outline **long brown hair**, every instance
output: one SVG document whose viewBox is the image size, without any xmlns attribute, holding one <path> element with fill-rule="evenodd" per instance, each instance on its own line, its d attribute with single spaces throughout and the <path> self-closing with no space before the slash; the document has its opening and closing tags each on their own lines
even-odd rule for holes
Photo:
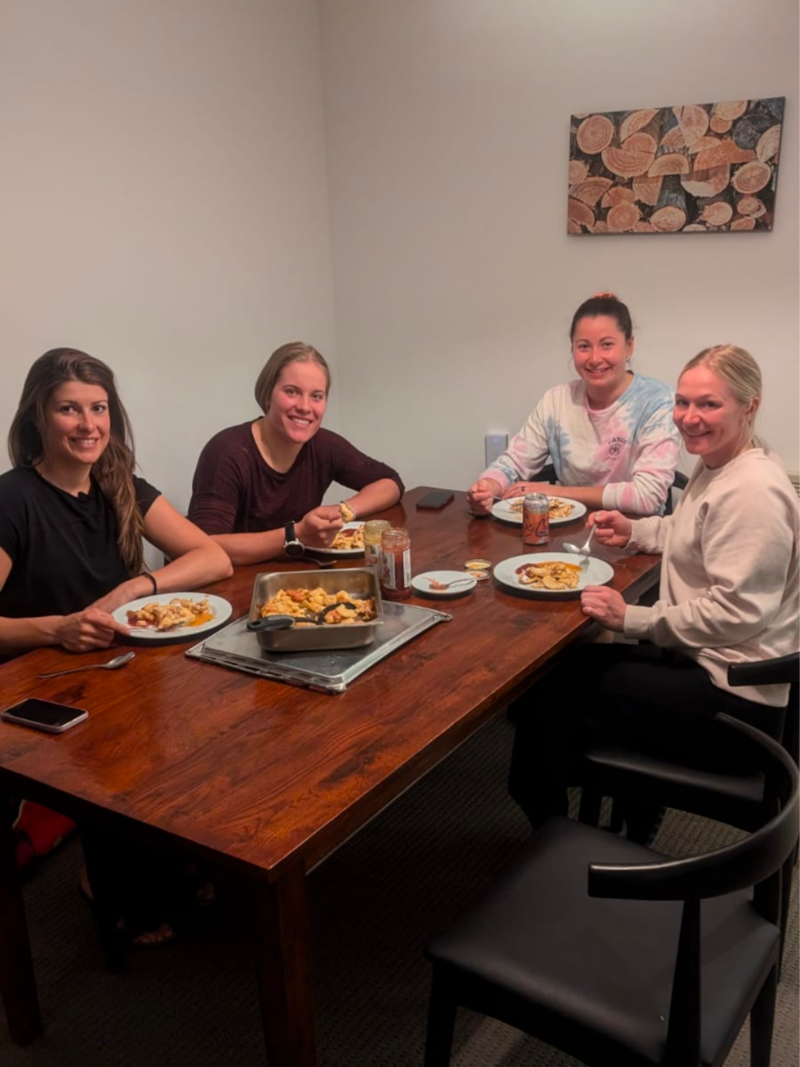
<svg viewBox="0 0 800 1067">
<path fill-rule="evenodd" d="M 115 513 L 118 531 L 117 543 L 124 563 L 130 574 L 138 574 L 142 567 L 143 551 L 142 545 L 143 519 L 137 503 L 133 476 L 135 465 L 131 424 L 117 391 L 114 375 L 110 368 L 99 360 L 81 351 L 68 348 L 57 348 L 47 352 L 34 362 L 27 375 L 17 410 L 12 422 L 8 438 L 9 456 L 14 467 L 37 466 L 45 457 L 41 430 L 45 422 L 47 405 L 55 389 L 66 381 L 78 381 L 103 388 L 107 392 L 110 418 L 110 433 L 107 446 L 92 468 L 92 475 Z"/>
<path fill-rule="evenodd" d="M 331 376 L 329 367 L 323 356 L 313 347 L 302 342 L 292 342 L 283 345 L 274 351 L 260 373 L 255 386 L 255 398 L 265 415 L 268 411 L 272 393 L 284 367 L 293 362 L 314 362 L 322 368 L 326 377 L 326 394 L 331 390 Z"/>
</svg>

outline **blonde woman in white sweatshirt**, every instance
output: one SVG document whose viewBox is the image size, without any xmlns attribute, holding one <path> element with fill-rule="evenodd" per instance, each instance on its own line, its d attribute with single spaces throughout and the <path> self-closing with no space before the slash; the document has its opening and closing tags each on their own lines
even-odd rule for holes
<svg viewBox="0 0 800 1067">
<path fill-rule="evenodd" d="M 678 381 L 673 418 L 688 452 L 699 459 L 673 516 L 630 520 L 617 511 L 599 511 L 592 516 L 598 543 L 663 555 L 659 600 L 651 607 L 628 605 L 619 593 L 607 587 L 587 587 L 580 598 L 583 612 L 606 628 L 649 643 L 584 646 L 545 679 L 537 693 L 536 707 L 563 708 L 563 701 L 542 699 L 542 689 L 564 692 L 566 669 L 574 713 L 526 715 L 520 708 L 509 789 L 536 826 L 550 815 L 566 812 L 566 785 L 571 783 L 574 757 L 591 737 L 618 738 L 684 757 L 702 743 L 703 718 L 723 710 L 778 737 L 782 732 L 788 685 L 729 689 L 726 670 L 730 664 L 770 659 L 797 651 L 800 646 L 798 566 L 798 499 L 779 461 L 755 437 L 753 427 L 762 392 L 761 373 L 753 357 L 730 344 L 706 349 L 687 364 Z"/>
</svg>

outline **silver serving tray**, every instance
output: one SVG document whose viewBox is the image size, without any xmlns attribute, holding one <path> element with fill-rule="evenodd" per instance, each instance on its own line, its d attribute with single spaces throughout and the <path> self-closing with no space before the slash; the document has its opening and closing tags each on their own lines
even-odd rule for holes
<svg viewBox="0 0 800 1067">
<path fill-rule="evenodd" d="M 262 648 L 274 652 L 325 650 L 363 647 L 374 642 L 377 627 L 383 625 L 383 607 L 378 580 L 374 569 L 358 568 L 261 573 L 255 579 L 249 618 L 253 620 L 260 618 L 262 605 L 281 590 L 322 588 L 327 594 L 335 594 L 343 590 L 353 597 L 360 599 L 375 598 L 377 617 L 371 621 L 340 625 L 299 626 L 288 629 L 259 631 L 256 636 Z"/>
<path fill-rule="evenodd" d="M 247 630 L 247 616 L 235 621 L 185 652 L 188 657 L 290 684 L 331 693 L 343 693 L 350 683 L 381 660 L 417 636 L 438 623 L 448 621 L 453 617 L 449 613 L 398 602 L 384 603 L 384 625 L 375 630 L 375 641 L 371 646 L 344 650 L 323 650 L 287 653 L 266 651 L 260 647 L 255 633 Z"/>
</svg>

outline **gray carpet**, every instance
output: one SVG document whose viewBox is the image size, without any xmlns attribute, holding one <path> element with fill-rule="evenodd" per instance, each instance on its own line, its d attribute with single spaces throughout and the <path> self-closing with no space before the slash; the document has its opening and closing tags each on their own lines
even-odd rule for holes
<svg viewBox="0 0 800 1067">
<path fill-rule="evenodd" d="M 430 970 L 420 954 L 425 941 L 492 881 L 529 838 L 528 825 L 504 791 L 513 729 L 501 716 L 404 796 L 311 875 L 319 1059 L 323 1067 L 421 1067 Z M 12 1045 L 0 1018 L 0 1064 L 9 1067 L 264 1067 L 265 1056 L 249 946 L 235 908 L 225 905 L 224 883 L 218 907 L 185 915 L 178 942 L 164 949 L 129 951 L 125 973 L 113 977 L 105 972 L 89 912 L 76 890 L 81 848 L 74 840 L 47 861 L 26 885 L 26 900 L 46 1034 L 26 1050 Z M 577 1062 L 501 1024 L 461 1011 L 452 1064 L 456 1067 L 571 1067 Z M 779 993 L 773 1066 L 798 1064 L 798 993 L 797 900 L 792 908 L 791 944 Z M 707 851 L 725 841 L 730 831 L 702 820 L 668 813 L 656 846 L 674 855 Z M 728 1067 L 749 1063 L 746 1031 L 727 1060 Z"/>
</svg>

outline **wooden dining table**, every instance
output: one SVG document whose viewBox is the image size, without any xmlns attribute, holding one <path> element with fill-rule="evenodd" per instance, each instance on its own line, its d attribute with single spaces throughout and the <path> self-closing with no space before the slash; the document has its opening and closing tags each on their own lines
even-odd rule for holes
<svg viewBox="0 0 800 1067">
<path fill-rule="evenodd" d="M 309 1067 L 316 1062 L 312 989 L 312 949 L 305 875 L 536 680 L 554 661 L 598 630 L 581 612 L 579 600 L 514 595 L 490 577 L 462 596 L 438 601 L 415 597 L 410 602 L 447 611 L 453 618 L 427 630 L 361 675 L 340 695 L 313 691 L 185 657 L 186 645 L 136 646 L 136 659 L 118 671 L 88 671 L 43 680 L 42 673 L 110 659 L 109 650 L 76 657 L 59 648 L 39 649 L 0 666 L 0 708 L 34 696 L 88 709 L 89 720 L 57 737 L 0 721 L 0 792 L 38 801 L 74 817 L 93 835 L 126 835 L 155 849 L 176 849 L 226 869 L 245 885 L 269 1064 L 273 1067 Z M 520 527 L 469 514 L 464 493 L 440 511 L 418 510 L 415 503 L 430 489 L 420 486 L 382 516 L 410 531 L 412 573 L 443 569 L 462 570 L 466 559 L 482 557 L 494 564 L 525 552 Z M 42 1028 L 11 824 L 0 819 L 0 980 L 11 1039 L 22 1045 L 32 1041 Z M 660 558 L 595 547 L 593 553 L 613 564 L 612 586 L 633 601 L 658 580 Z M 255 575 L 266 570 L 303 570 L 308 564 L 279 561 L 241 568 L 209 591 L 232 602 L 235 619 L 249 612 Z M 556 552 L 564 541 L 583 541 L 585 518 L 551 530 L 551 541 L 540 550 Z"/>
</svg>

